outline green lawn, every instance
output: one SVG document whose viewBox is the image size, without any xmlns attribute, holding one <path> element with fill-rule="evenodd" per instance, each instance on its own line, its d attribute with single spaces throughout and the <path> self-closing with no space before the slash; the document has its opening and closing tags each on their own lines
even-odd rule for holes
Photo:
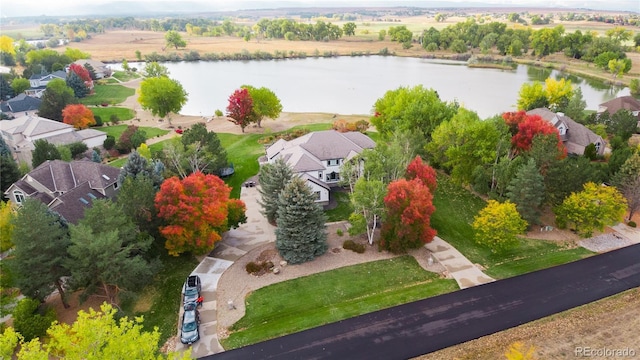
<svg viewBox="0 0 640 360">
<path fill-rule="evenodd" d="M 332 222 L 348 220 L 349 217 L 353 211 L 353 207 L 350 201 L 349 195 L 349 191 L 341 192 L 337 192 L 335 191 L 330 194 L 337 202 L 337 206 L 336 208 L 325 211 L 325 215 L 327 216 L 327 221 Z"/>
<path fill-rule="evenodd" d="M 133 110 L 128 108 L 116 107 L 90 107 L 90 110 L 93 112 L 94 116 L 98 116 L 102 119 L 103 123 L 109 122 L 112 115 L 116 115 L 120 120 L 130 120 L 134 118 L 135 114 Z"/>
<path fill-rule="evenodd" d="M 463 188 L 452 183 L 447 176 L 438 175 L 438 187 L 434 196 L 434 203 L 436 210 L 432 216 L 431 221 L 432 226 L 438 231 L 438 236 L 451 244 L 474 263 L 480 264 L 486 268 L 486 274 L 496 278 L 505 278 L 581 259 L 594 254 L 586 249 L 570 247 L 565 244 L 542 240 L 522 239 L 518 248 L 496 255 L 487 247 L 479 245 L 474 241 L 474 235 L 471 225 L 473 218 L 485 205 L 484 201 Z"/>
<path fill-rule="evenodd" d="M 229 338 L 222 340 L 223 346 L 227 349 L 235 348 L 359 315 L 437 295 L 454 291 L 458 288 L 454 280 L 439 279 L 439 275 L 423 270 L 412 256 L 403 256 L 392 259 L 376 261 L 337 269 L 279 283 L 256 290 L 246 299 L 247 308 L 245 316 L 234 324 Z"/>
<path fill-rule="evenodd" d="M 112 136 L 117 140 L 129 125 L 113 125 L 111 126 L 105 126 L 95 129 L 101 131 L 102 131 Z M 153 138 L 153 137 L 165 135 L 169 132 L 168 130 L 160 129 L 156 127 L 139 127 L 139 129 L 144 130 L 147 136 L 147 139 Z"/>
<path fill-rule="evenodd" d="M 119 168 L 123 167 L 126 162 L 128 158 L 129 157 L 123 156 L 125 157 L 121 157 L 108 163 L 108 165 L 118 168 Z"/>
<path fill-rule="evenodd" d="M 240 198 L 240 193 L 242 185 L 247 179 L 257 174 L 259 170 L 258 158 L 264 154 L 264 146 L 257 141 L 264 135 L 258 134 L 248 134 L 240 135 L 224 133 L 217 133 L 218 136 L 227 153 L 228 161 L 234 165 L 235 173 L 229 177 L 225 178 L 225 182 L 232 187 L 231 197 L 236 198 Z"/>
<path fill-rule="evenodd" d="M 85 105 L 99 105 L 103 103 L 107 103 L 111 105 L 122 103 L 129 97 L 135 94 L 135 90 L 121 85 L 96 85 L 94 88 L 95 93 L 86 97 L 81 99 L 80 102 Z"/>
<path fill-rule="evenodd" d="M 138 74 L 133 72 L 119 71 L 114 71 L 114 72 L 111 77 L 116 79 L 122 82 L 126 82 L 130 80 L 139 78 L 142 76 Z"/>
</svg>

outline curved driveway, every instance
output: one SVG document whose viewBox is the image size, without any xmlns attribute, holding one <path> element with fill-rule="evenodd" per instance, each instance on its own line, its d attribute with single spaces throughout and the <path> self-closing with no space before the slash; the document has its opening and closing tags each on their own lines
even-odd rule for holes
<svg viewBox="0 0 640 360">
<path fill-rule="evenodd" d="M 640 244 L 638 244 L 567 264 L 490 283 L 360 316 L 241 348 L 205 357 L 202 359 L 266 359 L 273 358 L 296 359 L 406 359 L 434 351 L 519 325 L 613 295 L 640 285 Z"/>
</svg>

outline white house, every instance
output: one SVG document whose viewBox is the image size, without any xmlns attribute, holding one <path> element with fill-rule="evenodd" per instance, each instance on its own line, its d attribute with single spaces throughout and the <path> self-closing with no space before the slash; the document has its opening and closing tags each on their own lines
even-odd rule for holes
<svg viewBox="0 0 640 360">
<path fill-rule="evenodd" d="M 340 170 L 343 163 L 359 154 L 365 149 L 374 148 L 375 142 L 367 136 L 359 132 L 349 132 L 343 133 L 333 130 L 327 130 L 310 133 L 290 141 L 280 139 L 266 149 L 266 162 L 271 163 L 280 158 L 284 158 L 295 173 L 305 179 L 312 190 L 317 196 L 317 202 L 328 203 L 330 188 L 337 186 L 340 179 Z"/>
<path fill-rule="evenodd" d="M 26 115 L 12 120 L 0 120 L 0 135 L 11 149 L 16 159 L 23 162 L 30 164 L 35 140 L 44 139 L 55 145 L 65 145 L 77 142 L 82 142 L 86 144 L 88 148 L 98 147 L 102 146 L 106 137 L 106 133 L 93 129 L 75 130 L 73 126 L 52 120 L 36 116 Z"/>
<path fill-rule="evenodd" d="M 49 74 L 34 74 L 29 78 L 30 84 L 30 89 L 25 90 L 25 94 L 31 96 L 38 98 L 42 97 L 48 83 L 55 79 L 59 79 L 66 80 L 67 72 L 59 70 Z"/>
<path fill-rule="evenodd" d="M 105 64 L 99 61 L 90 59 L 80 59 L 73 62 L 76 64 L 85 67 L 86 64 L 88 64 L 94 69 L 97 79 L 105 78 L 110 76 L 112 72 L 110 68 Z"/>
</svg>

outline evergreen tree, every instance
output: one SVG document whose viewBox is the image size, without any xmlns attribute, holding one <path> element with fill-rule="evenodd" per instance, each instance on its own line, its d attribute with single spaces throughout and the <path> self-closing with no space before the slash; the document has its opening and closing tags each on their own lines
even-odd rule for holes
<svg viewBox="0 0 640 360">
<path fill-rule="evenodd" d="M 640 210 L 640 153 L 636 152 L 626 160 L 617 173 L 612 177 L 612 182 L 627 200 L 627 204 L 629 209 L 628 221 L 632 219 L 634 213 Z"/>
<path fill-rule="evenodd" d="M 4 101 L 9 99 L 13 97 L 14 96 L 14 92 L 12 88 L 7 81 L 5 75 L 0 75 L 0 100 Z"/>
<path fill-rule="evenodd" d="M 35 168 L 41 164 L 48 160 L 59 160 L 62 158 L 60 153 L 58 149 L 55 145 L 50 143 L 46 140 L 42 139 L 38 139 L 34 143 L 35 148 L 32 153 L 32 167 Z"/>
<path fill-rule="evenodd" d="M 137 176 L 131 176 L 125 177 L 117 197 L 117 203 L 122 208 L 122 212 L 137 225 L 139 230 L 159 237 L 158 229 L 159 223 L 155 206 L 154 201 L 157 190 L 154 186 L 153 181 L 148 177 L 141 174 Z"/>
<path fill-rule="evenodd" d="M 118 205 L 109 200 L 95 200 L 90 208 L 85 211 L 85 215 L 78 225 L 70 227 L 71 241 L 68 251 L 70 258 L 66 264 L 72 275 L 71 282 L 72 287 L 76 289 L 84 289 L 84 296 L 98 292 L 104 295 L 111 304 L 115 303 L 118 294 L 122 291 L 133 291 L 142 289 L 151 279 L 153 272 L 153 266 L 142 257 L 149 248 L 153 240 L 150 236 L 138 233 L 136 226 L 122 211 Z"/>
<path fill-rule="evenodd" d="M 85 63 L 84 66 L 85 70 L 86 69 L 90 76 L 93 81 L 98 80 L 97 75 L 93 66 L 88 63 Z"/>
<path fill-rule="evenodd" d="M 291 169 L 284 159 L 279 158 L 272 164 L 266 164 L 261 167 L 259 174 L 259 179 L 260 187 L 258 190 L 261 195 L 261 200 L 259 203 L 263 209 L 262 213 L 266 216 L 268 221 L 273 224 L 276 222 L 278 209 L 278 199 L 280 194 L 287 184 L 293 178 L 293 173 Z"/>
<path fill-rule="evenodd" d="M 577 122 L 584 124 L 584 117 L 585 119 L 584 111 L 587 105 L 583 97 L 582 91 L 580 87 L 576 87 L 572 96 L 564 110 L 565 115 L 569 117 Z"/>
<path fill-rule="evenodd" d="M 326 219 L 322 209 L 315 201 L 315 196 L 302 178 L 294 177 L 285 187 L 279 197 L 277 214 L 276 247 L 283 258 L 292 265 L 309 261 L 325 253 L 328 247 L 326 240 L 325 223 Z"/>
<path fill-rule="evenodd" d="M 6 155 L 2 154 L 4 155 L 0 155 L 0 194 L 4 194 L 5 191 L 14 183 L 19 180 L 21 176 L 20 171 L 18 165 L 11 155 Z"/>
<path fill-rule="evenodd" d="M 75 72 L 71 71 L 67 77 L 66 82 L 67 86 L 73 90 L 75 97 L 82 98 L 86 97 L 89 93 L 89 89 L 84 82 Z"/>
<path fill-rule="evenodd" d="M 102 162 L 102 158 L 99 152 L 99 151 L 94 148 L 92 152 L 92 161 L 97 163 L 101 163 Z"/>
<path fill-rule="evenodd" d="M 122 185 L 127 177 L 131 177 L 144 176 L 152 180 L 157 190 L 163 181 L 163 177 L 154 170 L 155 164 L 147 162 L 147 159 L 140 155 L 140 153 L 134 150 L 130 154 L 127 161 L 121 169 L 118 179 L 118 184 Z"/>
<path fill-rule="evenodd" d="M 17 285 L 23 294 L 42 301 L 57 287 L 64 306 L 68 307 L 65 298 L 65 287 L 60 278 L 70 275 L 65 265 L 68 258 L 67 249 L 70 243 L 67 223 L 59 214 L 52 212 L 45 204 L 38 200 L 27 198 L 12 221 L 14 227 L 12 235 L 12 241 L 15 246 L 10 263 Z"/>
<path fill-rule="evenodd" d="M 540 207 L 544 198 L 545 192 L 544 179 L 536 165 L 535 161 L 532 157 L 527 163 L 520 167 L 516 175 L 507 187 L 508 192 L 507 195 L 510 201 L 516 204 L 516 208 L 524 220 L 525 220 L 531 225 L 539 223 Z"/>
<path fill-rule="evenodd" d="M 5 155 L 11 155 L 11 150 L 2 137 L 0 137 L 0 156 Z"/>
</svg>

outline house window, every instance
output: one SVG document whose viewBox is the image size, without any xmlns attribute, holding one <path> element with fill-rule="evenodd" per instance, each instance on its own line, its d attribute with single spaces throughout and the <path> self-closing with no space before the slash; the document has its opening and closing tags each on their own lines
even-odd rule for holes
<svg viewBox="0 0 640 360">
<path fill-rule="evenodd" d="M 16 203 L 20 205 L 24 202 L 25 198 L 24 193 L 21 191 L 14 191 L 13 193 Z"/>
<path fill-rule="evenodd" d="M 321 198 L 321 192 L 319 191 L 317 191 L 315 192 L 316 200 L 320 200 Z"/>
<path fill-rule="evenodd" d="M 114 185 L 114 190 L 119 188 L 118 182 L 115 182 Z"/>
<path fill-rule="evenodd" d="M 600 150 L 601 145 L 600 142 L 596 142 L 595 145 L 596 152 L 599 152 Z"/>
<path fill-rule="evenodd" d="M 318 173 L 318 179 L 322 180 L 323 178 L 323 174 L 320 170 Z"/>
<path fill-rule="evenodd" d="M 339 165 L 339 159 L 329 159 L 331 160 L 327 160 L 327 166 L 335 166 Z"/>
<path fill-rule="evenodd" d="M 327 181 L 338 181 L 340 178 L 339 173 L 333 172 L 332 172 L 327 175 Z"/>
</svg>

